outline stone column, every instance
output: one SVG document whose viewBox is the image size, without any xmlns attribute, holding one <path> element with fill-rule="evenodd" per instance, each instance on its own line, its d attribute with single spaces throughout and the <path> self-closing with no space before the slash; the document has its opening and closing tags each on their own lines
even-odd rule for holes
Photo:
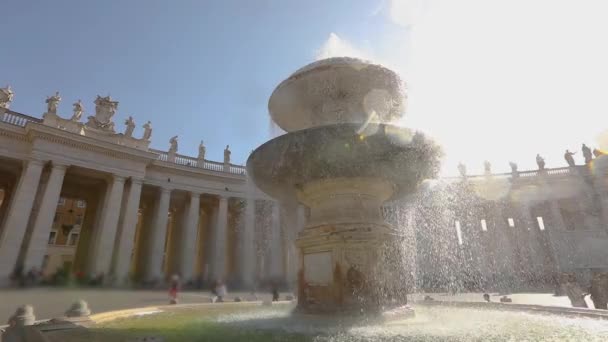
<svg viewBox="0 0 608 342">
<path fill-rule="evenodd" d="M 93 264 L 93 271 L 97 274 L 103 274 L 108 275 L 110 272 L 112 255 L 115 241 L 121 206 L 125 180 L 125 177 L 113 175 L 111 183 L 106 192 L 106 196 L 98 227 L 98 231 L 96 235 L 97 239 L 94 243 L 96 244 Z"/>
<path fill-rule="evenodd" d="M 122 220 L 120 223 L 118 242 L 116 256 L 116 263 L 114 272 L 118 282 L 127 282 L 129 279 L 129 272 L 131 267 L 135 233 L 137 224 L 142 185 L 142 180 L 132 178 L 124 206 Z"/>
<path fill-rule="evenodd" d="M 297 275 L 299 262 L 297 249 L 295 243 L 299 233 L 303 229 L 306 220 L 305 215 L 305 210 L 304 206 L 297 203 L 290 203 L 282 202 L 280 207 L 281 217 L 281 226 L 285 228 L 283 232 L 284 236 L 282 246 L 284 253 L 284 259 L 283 263 L 285 280 L 286 280 L 290 287 L 295 288 L 297 285 Z"/>
<path fill-rule="evenodd" d="M 190 192 L 189 204 L 188 205 L 184 217 L 182 230 L 182 237 L 180 263 L 180 271 L 183 281 L 187 281 L 192 279 L 194 274 L 195 260 L 197 252 L 196 247 L 200 213 L 200 194 L 198 193 Z"/>
<path fill-rule="evenodd" d="M 28 162 L 23 171 L 11 202 L 7 218 L 4 225 L 0 245 L 0 286 L 7 284 L 10 276 L 13 271 L 20 249 L 33 204 L 40 180 L 41 173 L 44 165 L 43 161 L 32 160 Z"/>
<path fill-rule="evenodd" d="M 160 193 L 154 216 L 150 237 L 151 241 L 150 248 L 147 255 L 146 270 L 146 279 L 150 281 L 157 280 L 162 280 L 163 274 L 162 269 L 162 265 L 164 253 L 164 246 L 166 238 L 168 217 L 168 214 L 170 202 L 171 189 L 165 188 L 160 188 Z"/>
<path fill-rule="evenodd" d="M 254 237 L 255 223 L 255 199 L 249 197 L 246 202 L 245 212 L 243 228 L 241 239 L 242 243 L 241 259 L 240 268 L 242 285 L 248 288 L 252 288 L 255 284 L 255 262 L 256 258 L 255 251 L 255 241 Z"/>
<path fill-rule="evenodd" d="M 283 259 L 281 234 L 281 230 L 280 209 L 279 204 L 275 202 L 272 208 L 272 214 L 270 244 L 270 270 L 269 274 L 271 279 L 278 280 L 283 274 Z"/>
<path fill-rule="evenodd" d="M 53 224 L 53 220 L 57 209 L 57 204 L 59 200 L 65 174 L 67 166 L 54 163 L 48 181 L 43 193 L 39 208 L 34 224 L 29 243 L 27 249 L 24 262 L 24 271 L 26 272 L 33 268 L 40 270 L 47 247 L 50 232 Z"/>
<path fill-rule="evenodd" d="M 215 240 L 215 248 L 214 259 L 211 261 L 214 263 L 213 272 L 213 280 L 225 280 L 227 263 L 226 256 L 227 225 L 228 217 L 228 198 L 224 196 L 219 196 L 219 202 L 216 225 L 214 234 Z"/>
</svg>

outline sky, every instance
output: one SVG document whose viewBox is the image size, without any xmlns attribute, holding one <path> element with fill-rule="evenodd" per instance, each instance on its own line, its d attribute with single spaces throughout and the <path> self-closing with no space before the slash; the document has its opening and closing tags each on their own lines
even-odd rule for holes
<svg viewBox="0 0 608 342">
<path fill-rule="evenodd" d="M 400 73 L 408 88 L 408 107 L 401 124 L 424 131 L 443 146 L 445 153 L 442 175 L 456 175 L 459 161 L 466 164 L 470 173 L 482 173 L 484 159 L 492 163 L 494 172 L 507 172 L 509 160 L 519 163 L 520 169 L 534 169 L 536 152 L 544 156 L 548 167 L 566 166 L 563 156 L 565 149 L 578 152 L 575 158 L 582 163 L 581 142 L 608 150 L 608 43 L 607 0 L 317 0 L 307 1 L 285 0 L 163 1 L 155 0 L 57 1 L 4 0 L 0 31 L 6 33 L 0 52 L 0 85 L 11 84 L 15 95 L 11 110 L 39 117 L 46 110 L 45 98 L 58 90 L 62 98 L 58 113 L 68 119 L 75 101 L 82 98 L 87 116 L 93 114 L 95 95 L 110 95 L 120 103 L 114 120 L 120 132 L 129 114 L 138 123 L 134 136 L 142 135 L 141 125 L 149 119 L 153 124 L 152 147 L 167 150 L 171 136 L 179 135 L 179 153 L 196 156 L 200 139 L 205 141 L 208 159 L 222 160 L 224 146 L 231 145 L 233 163 L 243 164 L 252 150 L 273 136 L 266 103 L 275 86 L 297 69 L 317 59 L 338 56 L 362 57 L 387 65 Z"/>
</svg>

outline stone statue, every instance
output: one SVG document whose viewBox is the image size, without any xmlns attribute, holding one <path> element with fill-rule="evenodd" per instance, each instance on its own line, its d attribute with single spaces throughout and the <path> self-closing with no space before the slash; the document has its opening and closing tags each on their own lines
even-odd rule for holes
<svg viewBox="0 0 608 342">
<path fill-rule="evenodd" d="M 229 145 L 227 145 L 224 151 L 224 163 L 230 163 L 230 160 L 231 152 L 229 148 Z"/>
<path fill-rule="evenodd" d="M 0 88 L 0 108 L 3 108 L 8 109 L 13 98 L 14 94 L 9 84 L 4 88 Z"/>
<path fill-rule="evenodd" d="M 151 122 L 149 121 L 143 125 L 144 131 L 142 139 L 145 140 L 150 140 L 152 132 L 152 129 Z"/>
<path fill-rule="evenodd" d="M 460 174 L 463 178 L 466 178 L 466 172 L 467 174 L 466 167 L 463 163 L 459 163 L 458 166 L 458 170 Z"/>
<path fill-rule="evenodd" d="M 80 121 L 83 111 L 84 111 L 83 108 L 80 98 L 76 103 L 73 104 L 73 114 L 70 120 L 76 122 Z"/>
<path fill-rule="evenodd" d="M 124 136 L 128 137 L 132 137 L 132 133 L 133 133 L 135 127 L 135 123 L 132 117 L 133 116 L 129 116 L 127 120 L 125 120 L 126 129 L 125 130 Z"/>
<path fill-rule="evenodd" d="M 518 165 L 514 162 L 509 162 L 509 163 L 512 173 L 517 173 L 518 171 Z"/>
<path fill-rule="evenodd" d="M 593 149 L 593 156 L 594 154 L 595 158 L 599 158 L 601 156 L 605 154 L 600 150 L 596 148 Z"/>
<path fill-rule="evenodd" d="M 198 159 L 204 161 L 206 152 L 206 146 L 205 148 L 204 143 L 202 139 L 199 145 L 199 148 Z"/>
<path fill-rule="evenodd" d="M 536 162 L 538 166 L 538 169 L 542 171 L 543 170 L 545 169 L 545 162 L 544 158 L 539 155 L 541 154 L 537 154 L 536 158 Z"/>
<path fill-rule="evenodd" d="M 57 114 L 57 108 L 58 104 L 61 100 L 61 98 L 58 91 L 57 93 L 56 91 L 55 95 L 48 97 L 47 98 L 45 102 L 47 103 L 47 113 L 56 114 Z"/>
<path fill-rule="evenodd" d="M 573 156 L 576 153 L 571 152 L 568 150 L 567 149 L 564 155 L 564 158 L 570 167 L 574 167 L 575 166 L 575 162 Z"/>
<path fill-rule="evenodd" d="M 593 156 L 590 148 L 583 143 L 582 146 L 582 152 L 585 160 L 585 164 L 588 164 L 592 162 Z"/>
<path fill-rule="evenodd" d="M 170 144 L 169 153 L 176 153 L 178 149 L 178 140 L 177 142 L 178 136 L 174 136 L 169 140 Z"/>
<path fill-rule="evenodd" d="M 98 95 L 95 101 L 95 116 L 90 116 L 86 126 L 93 128 L 107 131 L 114 132 L 114 123 L 112 119 L 117 110 L 118 102 L 112 100 L 110 96 L 102 97 Z"/>
<path fill-rule="evenodd" d="M 488 160 L 484 161 L 484 170 L 485 174 L 489 175 L 490 173 L 491 175 L 491 164 Z"/>
</svg>

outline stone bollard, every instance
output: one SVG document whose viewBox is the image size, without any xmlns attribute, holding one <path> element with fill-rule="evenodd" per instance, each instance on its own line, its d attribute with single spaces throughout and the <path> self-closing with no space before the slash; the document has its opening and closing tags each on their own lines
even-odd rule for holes
<svg viewBox="0 0 608 342">
<path fill-rule="evenodd" d="M 66 316 L 70 318 L 79 317 L 88 317 L 91 313 L 87 302 L 82 299 L 78 301 L 73 303 L 68 309 L 65 313 Z"/>
<path fill-rule="evenodd" d="M 501 297 L 500 300 L 501 303 L 511 303 L 512 301 L 512 299 L 505 295 L 506 296 Z"/>
<path fill-rule="evenodd" d="M 15 313 L 10 317 L 8 323 L 9 325 L 0 337 L 0 341 L 9 342 L 36 342 L 45 341 L 44 337 L 41 334 L 36 328 L 32 326 L 35 322 L 35 318 L 32 305 L 23 305 L 17 309 Z"/>
<path fill-rule="evenodd" d="M 35 317 L 32 305 L 23 305 L 17 309 L 15 313 L 9 318 L 8 324 L 11 326 L 22 326 L 33 325 L 35 322 Z"/>
</svg>

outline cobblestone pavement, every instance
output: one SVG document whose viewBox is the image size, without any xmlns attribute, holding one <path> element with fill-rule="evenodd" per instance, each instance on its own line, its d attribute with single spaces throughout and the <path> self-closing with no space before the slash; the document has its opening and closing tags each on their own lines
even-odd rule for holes
<svg viewBox="0 0 608 342">
<path fill-rule="evenodd" d="M 6 289 L 0 290 L 0 325 L 4 325 L 19 305 L 30 304 L 34 306 L 35 314 L 37 319 L 43 319 L 62 316 L 72 302 L 82 299 L 88 302 L 93 313 L 130 308 L 169 304 L 167 291 L 155 290 L 94 289 L 54 288 L 31 288 L 27 289 Z M 556 297 L 549 293 L 517 293 L 508 295 L 516 304 L 533 304 L 571 307 L 568 297 Z M 211 301 L 212 295 L 209 291 L 185 291 L 180 293 L 179 303 L 206 303 Z M 472 302 L 483 301 L 482 293 L 464 293 L 453 295 L 442 293 L 428 294 L 436 300 L 474 301 Z M 247 298 L 250 294 L 243 292 L 233 292 L 228 294 L 227 301 L 233 301 L 236 296 Z M 260 300 L 272 298 L 269 292 L 256 294 Z M 422 300 L 425 294 L 414 294 L 409 297 L 415 300 Z M 491 293 L 491 301 L 498 302 L 501 296 L 496 293 Z M 285 298 L 286 293 L 282 293 L 280 298 Z M 589 307 L 594 308 L 589 300 Z"/>
</svg>

